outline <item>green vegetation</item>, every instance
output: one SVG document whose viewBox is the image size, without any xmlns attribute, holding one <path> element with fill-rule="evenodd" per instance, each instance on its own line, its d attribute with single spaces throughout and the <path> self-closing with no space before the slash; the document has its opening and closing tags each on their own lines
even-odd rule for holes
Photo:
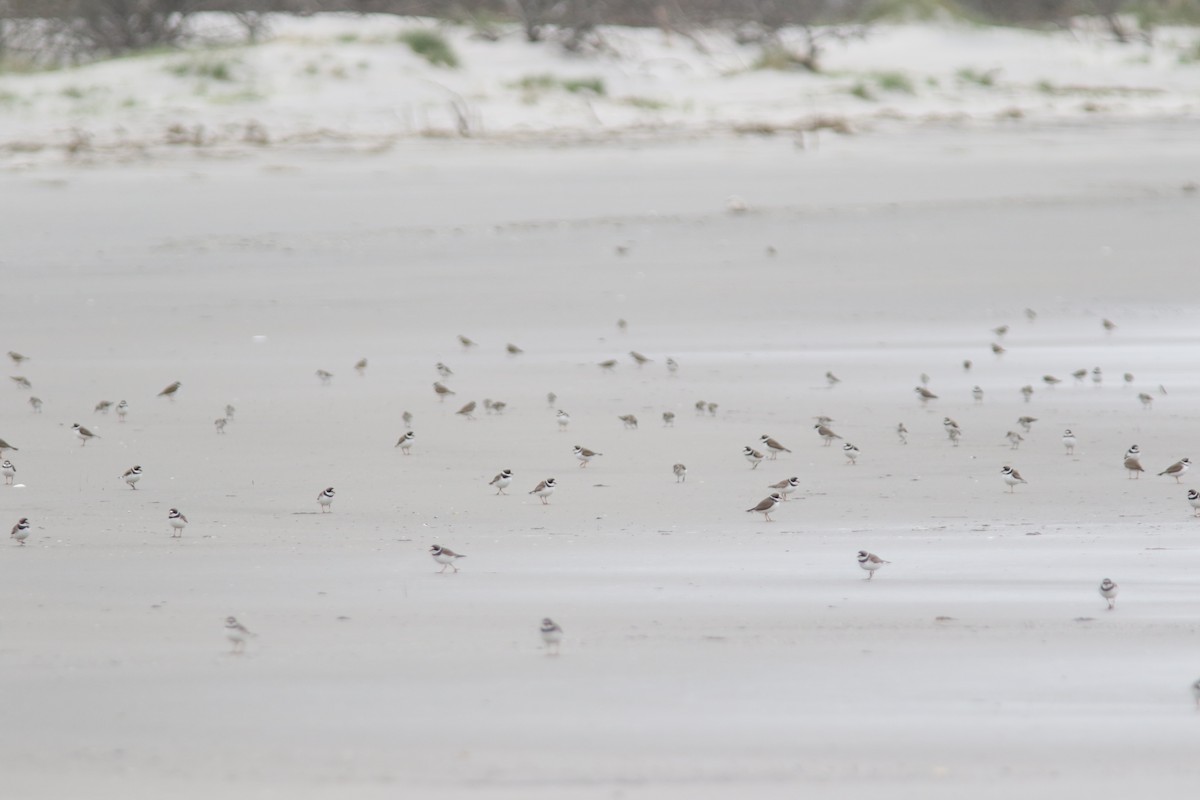
<svg viewBox="0 0 1200 800">
<path fill-rule="evenodd" d="M 644 110 L 662 110 L 669 107 L 668 103 L 652 98 L 636 96 L 621 98 L 620 102 L 625 105 Z"/>
<path fill-rule="evenodd" d="M 512 87 L 527 91 L 531 91 L 548 90 L 556 88 L 559 84 L 559 80 L 552 74 L 542 74 L 525 76 L 512 84 Z"/>
<path fill-rule="evenodd" d="M 977 85 L 981 87 L 991 88 L 995 85 L 995 81 L 998 70 L 990 70 L 982 72 L 969 68 L 963 68 L 956 71 L 956 76 L 959 81 L 963 83 L 969 83 Z"/>
<path fill-rule="evenodd" d="M 166 67 L 167 72 L 181 78 L 195 77 L 225 82 L 231 82 L 235 79 L 234 72 L 236 64 L 231 60 L 203 57 L 198 57 L 173 63 Z"/>
<path fill-rule="evenodd" d="M 789 71 L 801 66 L 801 62 L 789 51 L 785 48 L 780 46 L 765 46 L 751 67 L 755 70 L 766 70 Z"/>
<path fill-rule="evenodd" d="M 407 45 L 416 54 L 420 56 L 434 66 L 444 66 L 450 68 L 457 68 L 459 64 L 458 57 L 444 37 L 436 31 L 425 29 L 413 29 L 399 33 L 398 40 Z"/>
<path fill-rule="evenodd" d="M 607 93 L 602 79 L 595 77 L 588 78 L 570 79 L 562 81 L 562 87 L 567 91 L 571 93 L 590 93 L 601 97 Z"/>
<path fill-rule="evenodd" d="M 914 94 L 914 86 L 911 80 L 906 74 L 899 72 L 881 72 L 873 76 L 879 89 L 889 92 L 897 92 L 909 94 Z"/>
<path fill-rule="evenodd" d="M 587 93 L 602 96 L 606 95 L 606 89 L 603 79 L 598 77 L 574 78 L 560 78 L 546 73 L 525 76 L 510 85 L 527 93 L 527 100 L 535 99 L 537 93 L 557 89 L 561 89 L 574 94 Z"/>
<path fill-rule="evenodd" d="M 864 83 L 860 81 L 854 85 L 848 90 L 850 94 L 863 100 L 870 101 L 875 99 L 875 97 L 868 86 Z"/>
</svg>

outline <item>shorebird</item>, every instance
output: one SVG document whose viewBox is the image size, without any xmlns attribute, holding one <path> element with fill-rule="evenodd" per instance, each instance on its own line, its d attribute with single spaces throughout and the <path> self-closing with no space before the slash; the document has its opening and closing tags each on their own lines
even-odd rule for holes
<svg viewBox="0 0 1200 800">
<path fill-rule="evenodd" d="M 761 501 L 755 506 L 746 510 L 747 513 L 762 513 L 766 522 L 772 521 L 769 515 L 773 510 L 781 501 L 781 495 L 777 493 L 773 493 Z"/>
<path fill-rule="evenodd" d="M 1187 471 L 1190 466 L 1190 458 L 1184 457 L 1158 474 L 1160 476 L 1167 475 L 1175 478 L 1178 484 L 1183 474 Z"/>
<path fill-rule="evenodd" d="M 1124 458 L 1124 467 L 1129 473 L 1128 478 L 1136 479 L 1140 478 L 1140 474 L 1144 469 L 1140 462 L 1140 451 L 1138 445 L 1134 444 L 1127 451 Z"/>
<path fill-rule="evenodd" d="M 860 550 L 857 555 L 857 560 L 861 568 L 868 572 L 868 581 L 872 579 L 875 571 L 890 563 L 871 553 L 866 551 Z"/>
<path fill-rule="evenodd" d="M 173 401 L 175 396 L 182 384 L 180 381 L 175 381 L 164 388 L 156 395 L 159 397 L 167 397 L 168 399 Z"/>
</svg>

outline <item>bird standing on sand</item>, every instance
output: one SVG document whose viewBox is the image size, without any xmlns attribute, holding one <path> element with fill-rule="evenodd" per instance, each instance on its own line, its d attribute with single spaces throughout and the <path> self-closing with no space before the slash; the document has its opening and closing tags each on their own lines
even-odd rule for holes
<svg viewBox="0 0 1200 800">
<path fill-rule="evenodd" d="M 181 381 L 175 381 L 167 386 L 156 395 L 159 397 L 167 397 L 168 399 L 173 401 L 177 392 L 181 386 Z"/>
<path fill-rule="evenodd" d="M 755 506 L 745 510 L 748 513 L 763 513 L 765 521 L 770 522 L 772 521 L 769 515 L 782 500 L 781 494 L 773 493 L 761 501 Z"/>
</svg>

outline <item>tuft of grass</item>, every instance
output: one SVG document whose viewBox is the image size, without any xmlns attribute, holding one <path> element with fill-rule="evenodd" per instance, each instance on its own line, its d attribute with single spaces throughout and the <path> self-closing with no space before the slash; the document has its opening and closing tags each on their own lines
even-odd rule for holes
<svg viewBox="0 0 1200 800">
<path fill-rule="evenodd" d="M 520 79 L 511 85 L 515 88 L 521 89 L 526 91 L 549 90 L 555 88 L 559 85 L 559 80 L 552 75 L 547 73 L 525 76 Z"/>
<path fill-rule="evenodd" d="M 998 70 L 990 70 L 981 72 L 971 68 L 961 68 L 956 73 L 956 77 L 960 82 L 974 84 L 982 87 L 989 88 L 994 86 Z"/>
<path fill-rule="evenodd" d="M 903 72 L 881 72 L 873 76 L 877 85 L 880 90 L 890 92 L 897 92 L 909 94 L 914 94 L 914 86 L 912 80 Z"/>
<path fill-rule="evenodd" d="M 206 78 L 216 81 L 231 82 L 235 79 L 234 72 L 235 63 L 222 59 L 197 58 L 178 62 L 165 67 L 169 73 L 181 78 L 190 77 Z"/>
<path fill-rule="evenodd" d="M 402 32 L 398 35 L 398 40 L 407 45 L 416 54 L 420 56 L 434 66 L 444 66 L 450 68 L 457 68 L 460 62 L 457 55 L 443 36 L 436 31 L 425 29 L 413 29 Z"/>
<path fill-rule="evenodd" d="M 669 103 L 652 98 L 636 96 L 621 98 L 620 103 L 636 108 L 646 110 L 662 110 L 668 107 Z"/>
<path fill-rule="evenodd" d="M 71 99 L 78 100 L 82 99 L 86 96 L 87 92 L 80 87 L 74 86 L 68 86 L 63 88 L 60 92 L 61 96 Z"/>
<path fill-rule="evenodd" d="M 768 46 L 763 48 L 758 57 L 751 66 L 753 70 L 769 70 L 786 71 L 796 69 L 799 65 L 796 57 L 785 48 L 777 46 Z"/>
<path fill-rule="evenodd" d="M 875 98 L 870 89 L 865 83 L 860 81 L 852 86 L 847 92 L 852 95 L 866 101 L 873 101 Z"/>
<path fill-rule="evenodd" d="M 353 43 L 358 42 L 360 38 L 357 33 L 350 32 L 341 34 L 336 37 L 336 40 L 341 43 Z"/>
<path fill-rule="evenodd" d="M 590 93 L 599 96 L 603 96 L 607 93 L 602 79 L 597 77 L 588 78 L 568 79 L 561 82 L 562 88 L 571 93 Z"/>
</svg>

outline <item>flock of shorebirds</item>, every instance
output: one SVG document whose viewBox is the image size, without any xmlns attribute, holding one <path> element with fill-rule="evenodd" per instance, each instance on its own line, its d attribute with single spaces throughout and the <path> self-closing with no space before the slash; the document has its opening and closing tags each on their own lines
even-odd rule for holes
<svg viewBox="0 0 1200 800">
<path fill-rule="evenodd" d="M 773 492 L 745 512 L 762 514 L 765 521 L 772 522 L 771 513 L 801 485 L 797 476 L 769 485 Z M 756 447 L 748 445 L 741 451 L 752 469 L 791 450 L 770 434 L 762 434 Z M 840 440 L 848 465 L 855 466 L 861 451 L 833 430 L 831 418 L 820 416 L 812 426 L 826 447 Z M 428 551 L 442 571 L 459 572 L 456 562 L 466 556 L 436 543 Z M 231 615 L 224 625 L 235 654 L 243 651 L 247 640 L 255 636 Z M 556 655 L 564 632 L 553 620 L 546 617 L 539 628 L 548 653 Z M 873 553 L 860 549 L 855 558 L 870 582 L 876 571 L 891 563 Z M 440 361 L 435 366 L 440 379 L 432 384 L 435 395 L 441 402 L 457 393 L 445 383 L 455 373 Z M 1135 443 L 1125 453 L 1123 465 L 1130 479 L 1137 479 L 1143 471 L 1139 446 Z M 554 477 L 539 481 L 528 493 L 546 505 L 558 486 Z M 1027 483 L 1016 468 L 1004 464 L 999 473 L 1010 494 L 1019 485 Z M 1097 589 L 1110 610 L 1115 608 L 1119 585 L 1105 577 Z M 124 400 L 115 403 L 105 400 L 95 405 L 95 412 L 106 413 L 114 407 L 120 423 L 125 421 L 130 405 Z M 172 507 L 167 514 L 173 537 L 180 537 L 188 524 L 187 516 Z M 939 398 L 929 387 L 929 377 L 923 374 L 914 390 L 923 407 Z M 1190 467 L 1190 458 L 1184 457 L 1156 474 L 1180 480 Z M 487 484 L 503 495 L 515 479 L 511 469 L 503 469 Z M 1072 376 L 1080 384 L 1089 378 L 1097 386 L 1104 380 L 1101 367 L 1073 371 Z M 582 469 L 603 453 L 575 444 L 573 453 Z M 959 424 L 947 415 L 942 424 L 950 442 L 957 448 L 963 431 Z M 23 546 L 32 528 L 24 516 L 12 528 L 11 539 Z M 316 496 L 321 513 L 331 512 L 336 491 L 328 486 Z M 417 438 L 411 428 L 401 435 L 394 446 L 408 456 Z M 121 479 L 134 491 L 144 471 L 136 464 L 122 474 Z M 237 410 L 230 404 L 214 422 L 215 431 L 222 434 Z M 97 435 L 78 422 L 71 427 L 83 447 Z M 1067 455 L 1073 454 L 1078 439 L 1069 428 L 1060 437 Z M 17 467 L 6 458 L 0 465 L 6 484 L 13 485 Z M 694 403 L 697 414 L 716 416 L 719 405 L 704 401 Z M 482 404 L 488 414 L 503 414 L 507 403 L 485 399 Z M 565 433 L 572 419 L 564 409 L 556 409 L 557 428 Z M 1186 497 L 1196 516 L 1200 516 L 1200 491 L 1189 489 Z M 1012 450 L 1018 450 L 1025 437 L 1012 429 L 1005 434 Z M 455 413 L 472 420 L 478 403 L 470 400 Z M 1017 426 L 1027 434 L 1037 419 L 1026 414 L 1017 418 Z M 158 395 L 172 400 L 182 385 L 178 380 L 165 387 Z M 677 482 L 687 481 L 687 466 L 676 462 L 671 468 Z M 636 429 L 639 423 L 635 414 L 618 416 L 625 428 Z M 635 350 L 628 355 L 639 368 L 652 360 Z M 321 384 L 330 384 L 334 374 L 322 368 L 315 373 Z M 20 389 L 32 389 L 32 383 L 23 376 L 10 376 Z M 1064 381 L 1053 375 L 1043 375 L 1042 382 L 1051 389 Z M 612 371 L 619 363 L 616 358 L 597 362 L 601 370 Z M 895 429 L 902 444 L 908 444 L 908 430 L 902 422 Z M 1137 395 L 1143 408 L 1150 409 L 1154 397 L 1144 392 Z M 971 394 L 976 404 L 984 402 L 983 388 L 974 385 Z M 469 337 L 459 335 L 459 343 L 466 351 L 478 345 Z M 831 370 L 825 376 L 829 388 L 835 388 L 841 381 Z M 662 412 L 662 425 L 673 427 L 675 412 Z M 11 350 L 8 355 L 18 367 L 26 360 L 26 356 Z M 664 360 L 669 373 L 674 375 L 680 367 L 672 357 Z M 997 341 L 990 346 L 994 356 L 1002 356 L 1007 349 Z M 28 400 L 35 413 L 40 412 L 43 401 L 33 395 Z M 504 349 L 512 357 L 525 351 L 511 342 Z M 1032 383 L 1019 390 L 1028 403 L 1034 392 Z M 361 375 L 369 363 L 363 357 L 353 367 Z M 0 438 L 0 452 L 19 449 Z M 992 331 L 1001 340 L 1009 329 L 1005 324 Z M 1101 322 L 1104 330 L 1111 333 L 1117 325 L 1106 319 Z M 406 411 L 401 415 L 406 427 L 411 424 L 412 414 Z M 1192 687 L 1200 707 L 1200 680 Z M 552 391 L 546 398 L 552 409 L 557 397 Z M 962 368 L 969 373 L 974 364 L 966 359 Z M 1124 373 L 1125 384 L 1133 383 L 1133 375 Z M 1037 315 L 1029 309 L 1025 312 L 1031 321 Z M 624 331 L 626 324 L 620 319 L 617 326 Z"/>
</svg>

